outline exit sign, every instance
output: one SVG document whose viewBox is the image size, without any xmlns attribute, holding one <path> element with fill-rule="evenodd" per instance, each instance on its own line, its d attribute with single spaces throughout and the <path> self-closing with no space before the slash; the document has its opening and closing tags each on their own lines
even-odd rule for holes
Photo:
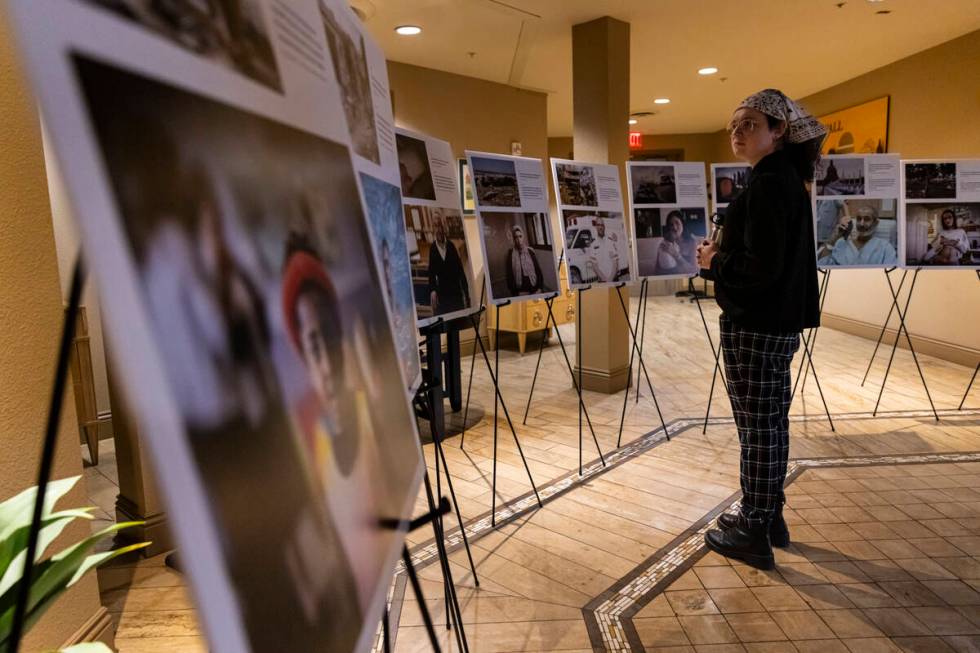
<svg viewBox="0 0 980 653">
<path fill-rule="evenodd" d="M 629 134 L 629 147 L 633 149 L 643 148 L 643 134 L 640 132 L 634 132 L 630 131 Z"/>
</svg>

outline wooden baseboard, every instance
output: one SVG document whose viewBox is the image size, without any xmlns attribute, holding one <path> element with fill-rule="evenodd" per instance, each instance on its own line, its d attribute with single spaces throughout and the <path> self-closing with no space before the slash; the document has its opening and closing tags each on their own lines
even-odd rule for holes
<svg viewBox="0 0 980 653">
<path fill-rule="evenodd" d="M 128 521 L 145 521 L 143 525 L 126 529 L 117 534 L 116 538 L 120 543 L 151 542 L 150 546 L 140 550 L 142 557 L 151 557 L 174 549 L 174 543 L 167 522 L 166 513 L 160 513 L 153 515 L 141 515 L 136 505 L 128 499 L 120 495 L 116 501 L 116 516 L 117 522 Z"/>
<path fill-rule="evenodd" d="M 980 351 L 952 343 L 921 336 L 910 334 L 911 339 L 917 353 L 929 355 L 958 364 L 973 368 L 980 357 Z M 821 317 L 821 325 L 833 329 L 875 341 L 881 332 L 882 326 L 827 313 L 823 313 Z M 881 342 L 889 346 L 893 345 L 897 336 L 897 328 L 887 328 Z M 907 350 L 908 345 L 904 337 L 899 342 L 900 347 Z"/>
<path fill-rule="evenodd" d="M 583 389 L 586 390 L 608 394 L 614 394 L 619 392 L 626 388 L 629 382 L 629 368 L 625 366 L 620 369 L 610 371 L 586 368 L 582 368 L 581 384 Z M 578 368 L 573 365 L 574 374 L 578 375 Z"/>
<path fill-rule="evenodd" d="M 100 606 L 96 613 L 63 644 L 62 648 L 86 642 L 101 642 L 113 648 L 115 631 L 111 615 L 104 606 Z"/>
</svg>

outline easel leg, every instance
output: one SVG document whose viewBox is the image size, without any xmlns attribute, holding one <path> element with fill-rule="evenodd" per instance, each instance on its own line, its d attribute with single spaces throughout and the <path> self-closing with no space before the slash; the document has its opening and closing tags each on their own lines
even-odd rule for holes
<svg viewBox="0 0 980 653">
<path fill-rule="evenodd" d="M 471 365 L 467 390 L 462 429 L 460 439 L 460 448 L 463 449 L 465 434 L 467 426 L 468 410 L 470 402 L 471 389 L 475 364 L 476 345 L 474 344 L 471 354 Z M 475 340 L 480 341 L 479 320 L 470 319 L 474 326 L 474 330 Z M 481 307 L 477 314 L 483 313 L 483 303 L 486 291 L 485 285 L 481 290 L 481 294 L 479 306 Z"/>
<path fill-rule="evenodd" d="M 603 466 L 605 466 L 605 460 L 589 415 L 585 405 L 581 384 L 577 383 L 574 371 L 570 363 L 560 330 L 556 327 L 556 332 L 558 341 L 575 390 L 577 394 L 579 403 L 580 413 L 584 414 L 585 419 L 593 438 Z M 554 322 L 554 318 L 551 312 L 552 311 L 551 304 L 548 304 L 549 315 L 549 319 Z M 580 431 L 580 445 L 582 440 Z"/>
<path fill-rule="evenodd" d="M 386 605 L 382 619 L 382 629 L 383 649 L 384 653 L 391 653 L 391 647 L 392 643 L 390 639 L 389 614 L 389 610 Z"/>
<path fill-rule="evenodd" d="M 790 401 L 792 402 L 796 395 L 797 387 L 800 386 L 801 395 L 805 387 L 806 379 L 809 369 L 809 358 L 805 354 L 801 357 L 800 368 L 792 389 Z M 819 313 L 822 314 L 823 307 L 829 282 L 830 275 L 830 271 L 821 271 L 824 276 L 822 277 L 818 294 L 819 298 Z M 815 342 L 817 328 L 810 328 L 805 335 L 801 334 L 804 339 L 804 350 L 812 352 Z M 802 385 L 799 384 L 802 378 Z"/>
<path fill-rule="evenodd" d="M 639 356 L 642 358 L 645 341 L 645 330 L 649 290 L 648 279 L 644 278 L 641 284 L 642 324 L 640 331 Z M 635 390 L 635 403 L 639 401 L 641 381 L 640 374 L 641 371 L 638 366 Z"/>
<path fill-rule="evenodd" d="M 497 458 L 496 453 L 496 400 L 502 409 L 522 460 L 532 488 L 539 505 L 543 506 L 524 454 L 504 400 L 500 392 L 498 380 L 482 342 L 479 338 L 477 342 L 494 387 L 495 398 L 494 475 L 493 482 L 491 524 L 495 527 L 495 500 L 496 462 Z M 499 347 L 496 347 L 496 355 L 499 367 Z M 495 339 L 499 341 L 499 329 Z M 474 320 L 472 314 L 470 320 Z M 495 341 L 495 345 L 500 343 Z"/>
<path fill-rule="evenodd" d="M 436 653 L 441 653 L 441 648 L 438 641 L 433 624 L 417 575 L 407 548 L 403 546 L 402 559 L 415 596 L 422 614 L 423 621 L 433 649 Z"/>
<path fill-rule="evenodd" d="M 716 350 L 700 301 L 699 293 L 694 289 L 693 278 L 689 280 L 689 287 L 692 293 L 692 297 L 697 306 L 705 331 L 709 346 L 715 359 L 715 363 L 703 427 L 702 434 L 706 434 L 706 430 L 708 423 L 716 377 L 721 374 L 722 382 L 727 384 L 724 377 L 724 374 L 719 363 L 721 342 Z"/>
<path fill-rule="evenodd" d="M 639 356 L 639 365 L 643 373 L 652 397 L 667 440 L 670 440 L 670 435 L 664 419 L 651 381 L 641 353 Z M 619 288 L 616 288 L 616 294 L 619 299 L 629 331 L 635 342 L 637 334 L 633 329 L 630 323 L 628 311 L 623 298 Z"/>
<path fill-rule="evenodd" d="M 536 383 L 546 341 L 546 337 L 542 336 L 540 344 L 534 373 L 523 419 L 521 424 L 526 425 L 528 415 Z M 548 317 L 545 324 L 544 333 L 546 336 L 552 320 L 552 308 L 553 298 L 545 299 L 548 310 Z M 556 323 L 556 332 L 558 327 Z"/>
<path fill-rule="evenodd" d="M 492 508 L 491 513 L 492 525 L 495 526 L 495 513 L 497 466 L 497 462 L 498 454 L 497 450 L 498 440 L 498 413 L 499 397 L 495 391 L 495 397 L 493 425 L 493 456 L 492 489 Z M 495 341 L 494 345 L 495 353 L 495 370 L 492 376 L 496 379 L 499 372 L 499 308 L 495 308 L 498 327 L 495 336 Z M 496 387 L 496 380 L 494 382 Z"/>
<path fill-rule="evenodd" d="M 623 405 L 621 413 L 621 417 L 617 439 L 617 448 L 621 447 L 621 439 L 624 426 L 626 409 L 628 401 L 629 391 L 629 386 L 627 386 L 624 395 Z M 647 279 L 644 278 L 641 283 L 641 287 L 640 296 L 638 301 L 636 321 L 637 328 L 639 328 L 641 320 L 641 314 L 643 307 L 643 292 Z M 632 373 L 634 357 L 637 350 L 635 341 L 631 349 L 628 370 L 628 379 L 632 381 Z"/>
<path fill-rule="evenodd" d="M 439 515 L 432 520 L 438 555 L 440 559 L 447 595 L 446 601 L 447 611 L 447 628 L 451 627 L 450 622 L 456 626 L 457 643 L 461 651 L 468 651 L 468 645 L 463 627 L 462 616 L 448 555 L 445 545 L 445 536 L 441 519 L 441 512 L 437 510 L 436 502 L 432 493 L 432 487 L 427 474 L 424 474 L 423 480 L 430 513 Z M 406 547 L 402 555 L 408 557 L 406 564 L 406 570 L 410 569 L 415 573 Z"/>
<path fill-rule="evenodd" d="M 835 431 L 835 427 L 821 388 L 817 374 L 812 362 L 812 350 L 810 346 L 802 336 L 801 333 L 801 338 L 805 354 L 805 356 L 809 363 L 809 369 L 812 371 L 814 379 L 818 389 L 818 392 L 824 407 L 826 415 L 832 431 Z"/>
<path fill-rule="evenodd" d="M 969 394 L 975 380 L 977 376 L 978 371 L 980 371 L 980 362 L 978 362 L 970 381 L 965 391 L 962 399 L 959 405 L 957 410 L 962 410 L 965 402 Z"/>
<path fill-rule="evenodd" d="M 876 342 L 871 359 L 870 359 L 865 373 L 862 379 L 861 386 L 863 387 L 866 381 L 882 341 L 895 308 L 894 300 L 890 306 L 889 310 Z M 900 295 L 908 274 L 908 269 L 904 269 L 897 292 L 900 297 Z M 885 270 L 886 277 L 891 270 Z"/>
<path fill-rule="evenodd" d="M 875 416 L 884 391 L 891 365 L 898 346 L 898 342 L 904 332 L 905 337 L 914 361 L 936 421 L 940 420 L 933 402 L 913 345 L 905 323 L 906 318 L 920 269 L 916 269 L 913 274 L 912 281 L 904 309 L 899 306 L 899 298 L 889 277 L 887 277 L 888 283 L 899 318 L 899 328 L 882 384 L 873 414 Z"/>
<path fill-rule="evenodd" d="M 577 299 L 577 327 L 576 340 L 577 354 L 578 376 L 578 388 L 582 388 L 582 324 L 581 320 L 582 308 L 582 292 L 579 288 Z M 580 399 L 578 407 L 578 426 L 579 448 L 579 475 L 582 476 L 582 414 L 583 404 Z"/>
<path fill-rule="evenodd" d="M 815 350 L 816 339 L 819 332 L 819 326 L 810 330 L 810 334 L 808 338 L 809 348 L 806 358 L 806 369 L 803 374 L 802 383 L 800 389 L 801 395 L 804 391 L 808 373 L 812 366 L 811 362 L 812 354 Z M 819 300 L 818 315 L 822 316 L 823 309 L 829 288 L 830 277 L 832 270 L 823 271 L 823 277 L 819 295 Z"/>
</svg>

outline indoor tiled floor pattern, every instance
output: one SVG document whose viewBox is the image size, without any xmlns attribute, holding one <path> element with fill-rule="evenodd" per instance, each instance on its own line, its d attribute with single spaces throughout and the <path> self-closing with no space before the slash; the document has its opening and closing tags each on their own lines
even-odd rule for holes
<svg viewBox="0 0 980 653">
<path fill-rule="evenodd" d="M 500 356 L 503 393 L 538 490 L 553 498 L 494 529 L 479 526 L 491 507 L 493 391 L 485 367 L 478 358 L 473 383 L 473 402 L 485 416 L 466 433 L 464 450 L 455 436 L 444 447 L 480 582 L 477 589 L 463 548 L 457 546 L 450 554 L 471 651 L 593 651 L 583 609 L 623 579 L 656 561 L 661 551 L 734 496 L 738 488 L 737 444 L 726 399 L 717 387 L 711 415 L 721 421 L 701 433 L 713 363 L 696 306 L 671 298 L 650 298 L 643 351 L 664 417 L 674 432 L 670 442 L 651 432 L 661 425 L 644 381 L 638 404 L 630 394 L 620 454 L 604 471 L 588 473 L 588 463 L 598 458 L 589 432 L 584 432 L 586 477 L 577 481 L 579 457 L 577 404 L 560 351 L 552 344 L 546 350 L 526 426 L 521 423 L 536 359 L 535 346 L 523 357 L 505 347 Z M 945 650 L 980 651 L 980 577 L 980 462 L 808 468 L 788 489 L 794 546 L 778 556 L 778 572 L 760 574 L 707 555 L 662 593 L 649 597 L 631 621 L 647 650 Z M 829 429 L 812 375 L 793 403 L 792 458 L 855 457 L 980 451 L 980 416 L 954 411 L 973 370 L 926 356 L 919 356 L 942 421 L 916 412 L 929 407 L 910 354 L 899 349 L 877 419 L 870 418 L 887 358 L 881 352 L 864 388 L 860 383 L 875 343 L 827 329 L 820 330 L 814 359 L 837 431 Z M 160 557 L 136 563 L 122 563 L 100 571 L 104 601 L 118 621 L 117 644 L 121 652 L 205 650 L 181 576 L 165 567 Z M 417 602 L 399 574 L 392 607 L 395 652 L 429 650 Z M 531 491 L 526 471 L 502 414 L 498 445 L 497 509 Z M 603 453 L 614 451 L 624 396 L 586 393 L 585 400 Z M 440 568 L 430 557 L 418 564 L 429 609 L 437 621 L 444 650 L 456 650 L 453 634 L 446 632 Z M 85 470 L 94 502 L 111 514 L 115 496 L 111 449 L 99 467 Z M 422 560 L 431 529 L 412 533 L 409 544 Z M 708 301 L 704 306 L 717 343 L 717 309 Z M 424 446 L 429 471 L 434 474 L 434 447 Z M 562 331 L 573 358 L 574 327 Z M 464 357 L 464 389 L 470 361 Z M 976 390 L 968 406 L 980 403 Z"/>
<path fill-rule="evenodd" d="M 634 617 L 637 633 L 647 650 L 851 651 L 861 653 L 877 651 L 980 651 L 980 491 L 980 463 L 953 463 L 807 470 L 789 487 L 787 516 L 794 542 L 788 549 L 777 551 L 777 571 L 761 572 L 709 552 Z"/>
</svg>

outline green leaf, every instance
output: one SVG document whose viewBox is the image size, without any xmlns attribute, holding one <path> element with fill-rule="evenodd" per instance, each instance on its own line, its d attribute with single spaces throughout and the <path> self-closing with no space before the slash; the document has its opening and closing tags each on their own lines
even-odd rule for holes
<svg viewBox="0 0 980 653">
<path fill-rule="evenodd" d="M 35 565 L 32 580 L 28 604 L 28 623 L 32 624 L 46 608 L 37 609 L 42 602 L 50 604 L 50 599 L 65 589 L 72 582 L 76 582 L 75 573 L 85 564 L 87 552 L 99 541 L 107 536 L 124 529 L 143 524 L 141 520 L 114 524 L 83 540 L 46 560 Z M 12 623 L 18 589 L 23 578 L 18 577 L 16 582 L 0 598 L 0 637 L 6 638 Z M 121 551 L 125 552 L 130 547 L 124 547 Z"/>
<path fill-rule="evenodd" d="M 0 503 L 0 542 L 5 541 L 17 529 L 30 525 L 33 515 L 34 505 L 37 495 L 37 487 L 32 487 Z M 70 491 L 81 477 L 76 476 L 47 483 L 42 518 L 47 517 L 51 512 L 55 504 L 66 494 Z"/>
<path fill-rule="evenodd" d="M 0 578 L 3 578 L 8 571 L 15 556 L 25 552 L 27 546 L 30 524 L 16 530 L 4 541 L 0 541 Z M 80 518 L 89 520 L 94 519 L 90 513 L 96 508 L 90 507 L 61 511 L 52 514 L 42 521 L 41 526 L 42 530 L 56 521 L 62 519 L 69 519 Z M 36 560 L 43 555 L 43 549 L 39 545 Z M 15 568 L 22 574 L 22 557 L 20 562 Z"/>
<path fill-rule="evenodd" d="M 102 642 L 84 642 L 60 650 L 56 653 L 112 653 L 112 650 Z"/>
<path fill-rule="evenodd" d="M 0 580 L 0 598 L 4 595 L 10 588 L 22 578 L 24 569 L 24 564 L 27 554 L 26 547 L 18 552 Z M 34 561 L 39 560 L 44 550 L 62 533 L 64 529 L 72 520 L 71 518 L 55 520 L 41 530 L 38 537 L 37 554 Z"/>
</svg>

